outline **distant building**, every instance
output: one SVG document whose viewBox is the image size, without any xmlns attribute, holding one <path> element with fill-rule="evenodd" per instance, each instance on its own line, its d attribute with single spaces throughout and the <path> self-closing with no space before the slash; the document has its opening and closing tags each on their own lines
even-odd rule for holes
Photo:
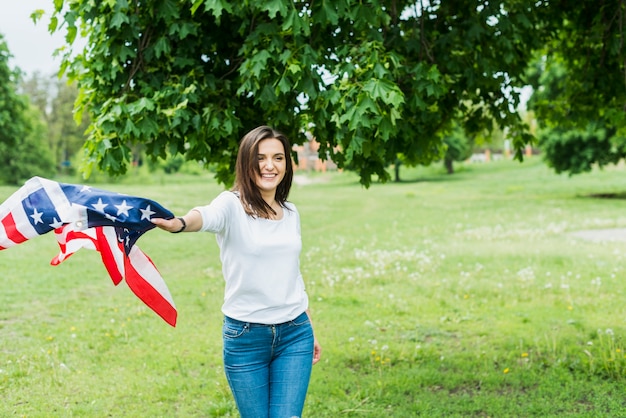
<svg viewBox="0 0 626 418">
<path fill-rule="evenodd" d="M 307 141 L 302 145 L 297 145 L 292 148 L 297 152 L 298 160 L 298 164 L 293 168 L 296 170 L 324 172 L 337 170 L 337 167 L 335 163 L 329 159 L 325 160 L 320 159 L 318 152 L 320 145 L 310 134 L 307 134 Z"/>
</svg>

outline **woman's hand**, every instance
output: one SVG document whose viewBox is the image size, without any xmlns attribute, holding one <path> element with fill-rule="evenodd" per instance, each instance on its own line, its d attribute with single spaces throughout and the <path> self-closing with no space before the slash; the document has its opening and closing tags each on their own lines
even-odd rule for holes
<svg viewBox="0 0 626 418">
<path fill-rule="evenodd" d="M 201 230 L 203 221 L 201 214 L 196 210 L 193 209 L 182 217 L 177 217 L 170 219 L 156 218 L 152 218 L 151 222 L 159 228 L 172 233 L 184 232 L 196 232 Z"/>
<path fill-rule="evenodd" d="M 321 346 L 318 341 L 317 338 L 314 338 L 314 345 L 313 360 L 313 364 L 316 364 L 321 358 L 321 350 L 322 352 Z"/>
<path fill-rule="evenodd" d="M 155 218 L 151 219 L 151 222 L 158 227 L 166 231 L 173 233 L 182 232 L 181 229 L 185 229 L 186 223 L 184 224 L 180 217 L 176 217 L 171 219 Z"/>
</svg>

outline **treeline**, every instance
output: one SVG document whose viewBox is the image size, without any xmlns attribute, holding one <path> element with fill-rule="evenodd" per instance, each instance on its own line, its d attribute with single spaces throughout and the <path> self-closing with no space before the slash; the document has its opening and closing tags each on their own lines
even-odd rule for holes
<svg viewBox="0 0 626 418">
<path fill-rule="evenodd" d="M 45 159 L 51 159 L 57 172 L 67 174 L 74 174 L 80 164 L 80 153 L 86 138 L 86 132 L 89 126 L 89 116 L 84 112 L 79 118 L 74 111 L 74 105 L 78 92 L 76 85 L 68 83 L 67 79 L 60 79 L 54 75 L 46 75 L 35 73 L 26 78 L 19 78 L 18 87 L 18 94 L 24 95 L 29 102 L 30 107 L 34 113 L 40 120 L 43 125 L 43 130 L 41 139 L 45 146 L 47 155 Z"/>
<path fill-rule="evenodd" d="M 9 68 L 10 50 L 0 33 L 0 163 L 4 169 L 0 171 L 0 183 L 20 184 L 26 179 L 36 175 L 47 177 L 63 172 L 68 173 L 76 169 L 76 157 L 85 142 L 85 132 L 90 123 L 86 115 L 80 120 L 75 122 L 73 108 L 78 92 L 76 85 L 51 75 L 33 74 L 28 78 L 17 68 Z"/>
</svg>

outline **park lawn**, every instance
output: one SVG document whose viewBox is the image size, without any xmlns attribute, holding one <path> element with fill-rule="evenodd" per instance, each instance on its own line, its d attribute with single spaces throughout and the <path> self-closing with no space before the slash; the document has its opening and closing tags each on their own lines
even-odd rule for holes
<svg viewBox="0 0 626 418">
<path fill-rule="evenodd" d="M 619 167 L 573 177 L 553 174 L 536 156 L 523 163 L 509 161 L 459 165 L 457 173 L 448 177 L 439 166 L 402 170 L 402 183 L 375 184 L 365 190 L 352 173 L 315 173 L 295 183 L 290 197 L 301 213 L 304 248 L 300 264 L 307 285 L 316 333 L 324 349 L 321 363 L 315 365 L 304 416 L 426 417 L 619 416 L 626 408 L 624 389 L 626 368 L 624 266 L 626 241 L 595 242 L 576 238 L 574 231 L 626 227 L 626 200 L 590 198 L 590 194 L 626 193 L 626 169 Z M 171 328 L 147 308 L 123 285 L 113 286 L 95 252 L 83 250 L 56 268 L 48 264 L 57 249 L 51 233 L 0 253 L 0 397 L 0 416 L 220 417 L 238 416 L 221 367 L 221 306 L 223 288 L 217 246 L 212 234 L 171 234 L 153 230 L 137 242 L 158 267 L 169 286 L 179 311 L 178 326 Z M 207 175 L 141 176 L 98 187 L 155 199 L 178 214 L 208 201 L 223 189 Z M 16 187 L 2 186 L 0 198 L 5 199 Z"/>
</svg>

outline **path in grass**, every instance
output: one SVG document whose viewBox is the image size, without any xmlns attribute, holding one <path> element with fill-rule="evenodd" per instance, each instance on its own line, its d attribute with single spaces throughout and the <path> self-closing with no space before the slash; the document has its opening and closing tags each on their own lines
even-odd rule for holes
<svg viewBox="0 0 626 418">
<path fill-rule="evenodd" d="M 597 242 L 624 241 L 626 241 L 626 228 L 611 228 L 607 229 L 602 229 L 584 230 L 572 232 L 570 235 L 587 240 Z"/>
</svg>

